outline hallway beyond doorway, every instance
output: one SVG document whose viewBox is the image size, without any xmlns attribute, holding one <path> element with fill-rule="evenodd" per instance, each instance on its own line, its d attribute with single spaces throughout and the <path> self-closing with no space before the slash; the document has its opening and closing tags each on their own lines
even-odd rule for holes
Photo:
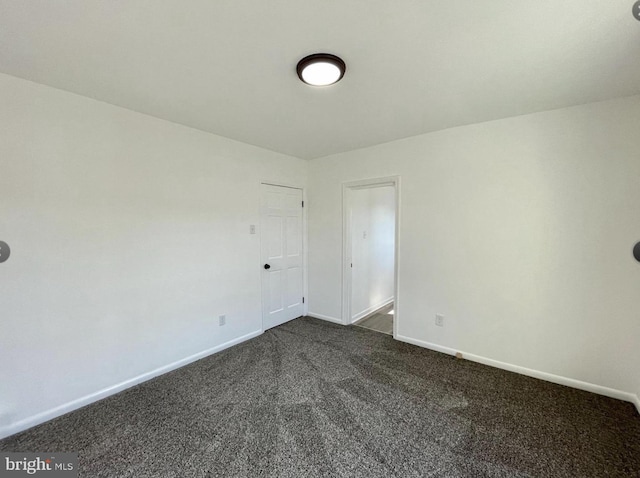
<svg viewBox="0 0 640 478">
<path fill-rule="evenodd" d="M 392 301 L 391 303 L 383 307 L 361 319 L 353 323 L 353 325 L 365 328 L 390 335 L 393 335 L 394 304 Z"/>
</svg>

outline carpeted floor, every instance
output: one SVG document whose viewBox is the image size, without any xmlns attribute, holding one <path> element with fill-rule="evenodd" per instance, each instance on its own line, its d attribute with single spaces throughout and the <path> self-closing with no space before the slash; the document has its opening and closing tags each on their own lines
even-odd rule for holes
<svg viewBox="0 0 640 478">
<path fill-rule="evenodd" d="M 252 340 L 0 442 L 0 451 L 79 451 L 81 476 L 130 477 L 322 477 L 604 477 L 640 477 L 640 418 L 633 405 L 454 358 L 395 341 L 389 336 L 357 327 L 348 328 L 309 318 L 301 318 L 269 331 Z"/>
</svg>

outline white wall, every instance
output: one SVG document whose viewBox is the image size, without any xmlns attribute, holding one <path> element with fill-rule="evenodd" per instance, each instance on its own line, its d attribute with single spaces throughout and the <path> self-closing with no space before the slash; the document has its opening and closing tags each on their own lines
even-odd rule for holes
<svg viewBox="0 0 640 478">
<path fill-rule="evenodd" d="M 376 310 L 393 299 L 394 284 L 395 192 L 391 186 L 351 190 L 352 262 L 352 287 L 351 322 L 357 320 Z"/>
<path fill-rule="evenodd" d="M 118 385 L 183 359 L 258 333 L 261 325 L 259 235 L 248 235 L 249 224 L 259 224 L 259 181 L 266 180 L 303 186 L 310 171 L 310 310 L 339 319 L 341 307 L 341 182 L 401 174 L 400 335 L 640 395 L 640 295 L 640 265 L 631 258 L 631 247 L 640 237 L 640 161 L 636 139 L 640 124 L 640 96 L 448 130 L 307 163 L 264 150 L 5 75 L 0 75 L 0 238 L 12 246 L 12 257 L 0 266 L 0 436 L 11 433 L 117 389 Z M 433 326 L 435 312 L 446 315 L 445 328 Z M 227 326 L 217 326 L 217 315 L 227 314 Z"/>
<path fill-rule="evenodd" d="M 5 75 L 0 75 L 0 238 L 12 247 L 11 259 L 0 265 L 0 437 L 72 408 L 85 397 L 211 348 L 261 331 L 259 234 L 249 236 L 249 224 L 259 224 L 259 184 L 262 179 L 306 186 L 306 162 Z M 219 327 L 217 316 L 227 315 L 227 325 Z"/>
<path fill-rule="evenodd" d="M 625 392 L 640 394 L 640 266 L 631 256 L 632 247 L 640 238 L 640 160 L 638 138 L 640 127 L 640 96 L 620 99 L 446 130 L 312 161 L 310 165 L 309 267 L 310 313 L 337 319 L 341 318 L 341 194 L 342 182 L 395 175 L 401 175 L 399 260 L 398 335 L 418 343 L 434 345 Z M 435 313 L 445 314 L 445 327 L 434 326 Z"/>
</svg>

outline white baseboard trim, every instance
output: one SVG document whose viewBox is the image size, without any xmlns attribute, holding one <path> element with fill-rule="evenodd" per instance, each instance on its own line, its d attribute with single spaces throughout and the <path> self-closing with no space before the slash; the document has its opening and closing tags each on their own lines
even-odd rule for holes
<svg viewBox="0 0 640 478">
<path fill-rule="evenodd" d="M 308 312 L 307 316 L 314 318 L 323 320 L 342 325 L 344 325 L 342 320 L 340 319 L 325 315 L 312 312 Z"/>
<path fill-rule="evenodd" d="M 382 308 L 388 305 L 394 301 L 394 297 L 389 297 L 391 298 L 386 299 L 378 304 L 370 307 L 360 312 L 353 316 L 350 323 L 352 324 L 357 321 L 374 312 L 377 310 Z"/>
<path fill-rule="evenodd" d="M 134 386 L 166 373 L 182 367 L 205 357 L 216 353 L 238 344 L 256 337 L 264 333 L 260 330 L 258 330 L 211 348 L 187 357 L 172 363 L 142 374 L 120 383 L 103 389 L 46 411 L 21 420 L 0 429 L 0 439 L 10 436 L 80 408 Z"/>
<path fill-rule="evenodd" d="M 550 382 L 586 391 L 629 402 L 634 403 L 640 414 L 640 401 L 638 396 L 634 394 L 578 380 L 552 374 L 519 366 L 464 352 L 443 346 L 404 336 L 398 335 L 396 339 L 403 342 L 429 349 L 435 351 L 455 356 L 457 352 L 461 353 L 464 359 L 497 368 L 517 373 Z"/>
</svg>

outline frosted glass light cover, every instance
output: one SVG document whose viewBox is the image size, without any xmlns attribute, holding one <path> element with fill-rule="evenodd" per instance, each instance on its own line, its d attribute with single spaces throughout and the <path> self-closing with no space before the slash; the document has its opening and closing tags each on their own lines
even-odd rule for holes
<svg viewBox="0 0 640 478">
<path fill-rule="evenodd" d="M 326 86 L 334 83 L 340 79 L 341 75 L 341 71 L 336 65 L 325 62 L 319 62 L 308 65 L 302 72 L 303 80 L 307 83 L 314 86 Z"/>
</svg>

